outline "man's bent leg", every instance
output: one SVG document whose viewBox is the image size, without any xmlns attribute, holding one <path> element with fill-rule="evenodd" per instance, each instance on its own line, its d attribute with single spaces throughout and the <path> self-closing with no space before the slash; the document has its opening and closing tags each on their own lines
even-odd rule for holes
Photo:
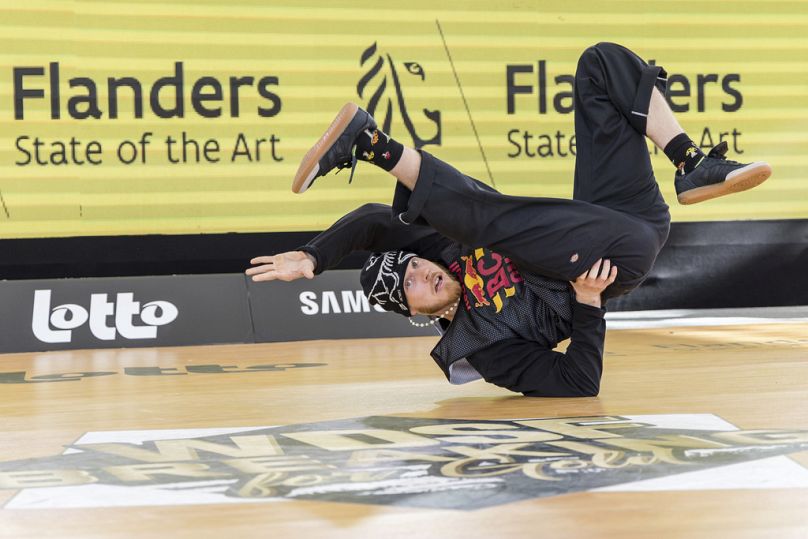
<svg viewBox="0 0 808 539">
<path fill-rule="evenodd" d="M 772 173 L 768 164 L 760 162 L 746 165 L 725 160 L 726 145 L 718 145 L 706 157 L 682 130 L 662 96 L 666 86 L 666 74 L 659 66 L 649 65 L 629 49 L 612 43 L 601 43 L 585 50 L 579 61 L 575 81 L 575 117 L 577 148 L 575 198 L 607 206 L 645 219 L 654 222 L 658 220 L 661 197 L 656 186 L 644 137 L 648 136 L 661 148 L 678 169 L 675 185 L 679 203 L 688 204 L 748 189 L 761 183 Z"/>
<path fill-rule="evenodd" d="M 419 176 L 412 192 L 399 181 L 393 202 L 394 218 L 405 224 L 420 224 L 430 226 L 445 236 L 470 248 L 486 247 L 513 260 L 519 269 L 561 280 L 571 281 L 589 269 L 598 258 L 608 258 L 619 268 L 617 285 L 630 288 L 649 271 L 657 250 L 658 239 L 652 229 L 625 214 L 584 202 L 565 199 L 506 196 L 479 181 L 464 174 L 422 150 Z M 632 245 L 625 245 L 630 238 Z"/>
<path fill-rule="evenodd" d="M 392 218 L 406 225 L 417 221 L 430 226 L 445 236 L 469 247 L 486 247 L 512 259 L 520 269 L 560 280 L 573 281 L 599 258 L 608 257 L 619 268 L 618 285 L 630 285 L 650 268 L 650 261 L 615 241 L 628 236 L 645 238 L 628 216 L 607 209 L 571 200 L 506 196 L 428 154 L 406 148 L 378 131 L 372 118 L 354 105 L 345 107 L 311 151 L 307 167 L 301 166 L 300 178 L 315 178 L 338 166 L 352 166 L 351 158 L 362 158 L 381 166 L 377 159 L 386 159 L 383 152 L 376 151 L 381 146 L 397 145 L 395 162 L 382 162 L 390 173 L 397 178 Z M 304 180 L 300 192 L 308 188 Z M 640 251 L 656 253 L 652 248 Z"/>
<path fill-rule="evenodd" d="M 613 43 L 600 43 L 585 50 L 578 61 L 575 78 L 575 123 L 577 154 L 575 168 L 574 198 L 611 208 L 637 217 L 660 227 L 665 236 L 669 217 L 666 205 L 656 182 L 645 137 L 651 100 L 654 89 L 665 91 L 667 74 L 660 66 L 649 65 L 629 49 Z"/>
<path fill-rule="evenodd" d="M 512 259 L 520 269 L 563 280 L 573 280 L 590 267 L 598 258 L 607 257 L 620 269 L 618 284 L 629 284 L 647 272 L 651 262 L 642 253 L 657 253 L 653 248 L 640 249 L 640 255 L 618 243 L 621 238 L 647 236 L 636 230 L 637 224 L 625 215 L 604 208 L 570 200 L 506 196 L 427 154 L 408 149 L 378 131 L 372 118 L 355 105 L 346 106 L 307 156 L 296 179 L 303 178 L 299 192 L 305 190 L 313 179 L 337 167 L 351 166 L 359 156 L 384 168 L 397 178 L 393 217 L 406 224 L 419 220 L 446 236 L 470 247 L 487 247 Z M 395 161 L 377 162 L 386 152 L 379 153 L 373 143 L 387 147 L 397 144 Z"/>
</svg>

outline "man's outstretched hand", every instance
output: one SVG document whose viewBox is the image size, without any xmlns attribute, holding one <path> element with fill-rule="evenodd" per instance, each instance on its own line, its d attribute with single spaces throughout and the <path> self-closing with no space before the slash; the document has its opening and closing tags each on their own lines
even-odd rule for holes
<svg viewBox="0 0 808 539">
<path fill-rule="evenodd" d="M 254 258 L 250 261 L 254 266 L 246 270 L 246 274 L 255 282 L 276 280 L 291 281 L 304 277 L 311 280 L 314 276 L 315 260 L 311 255 L 301 251 L 292 251 L 270 256 L 261 256 Z"/>
<path fill-rule="evenodd" d="M 602 306 L 601 293 L 610 285 L 615 281 L 617 274 L 617 266 L 612 266 L 609 260 L 598 259 L 595 263 L 589 270 L 578 277 L 575 281 L 571 283 L 576 295 L 577 302 L 600 308 Z"/>
</svg>

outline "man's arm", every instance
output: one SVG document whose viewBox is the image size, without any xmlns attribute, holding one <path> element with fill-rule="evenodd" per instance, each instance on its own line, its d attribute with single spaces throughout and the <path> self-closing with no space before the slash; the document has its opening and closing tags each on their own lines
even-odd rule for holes
<svg viewBox="0 0 808 539">
<path fill-rule="evenodd" d="M 335 266 L 347 255 L 355 251 L 380 251 L 401 249 L 412 251 L 425 258 L 437 259 L 441 251 L 452 242 L 429 227 L 416 225 L 406 225 L 393 219 L 391 207 L 383 204 L 365 204 L 346 215 L 298 250 L 271 256 L 255 257 L 250 263 L 259 265 L 248 269 L 246 273 L 256 281 L 280 279 L 288 281 L 303 277 L 309 278 Z"/>
<path fill-rule="evenodd" d="M 501 341 L 469 357 L 469 361 L 487 381 L 529 396 L 564 397 L 596 396 L 599 392 L 603 365 L 603 353 L 605 334 L 604 310 L 601 305 L 601 293 L 616 280 L 618 269 L 607 260 L 597 260 L 591 269 L 581 275 L 571 284 L 575 293 L 573 309 L 571 341 L 565 353 L 556 352 L 531 341 L 515 338 Z"/>
<path fill-rule="evenodd" d="M 575 302 L 573 306 L 573 313 L 571 341 L 565 353 L 554 351 L 527 340 L 515 338 L 500 341 L 487 348 L 468 357 L 468 361 L 489 382 L 529 396 L 566 397 L 596 396 L 599 391 L 603 365 L 602 361 L 605 332 L 604 309 Z"/>
</svg>

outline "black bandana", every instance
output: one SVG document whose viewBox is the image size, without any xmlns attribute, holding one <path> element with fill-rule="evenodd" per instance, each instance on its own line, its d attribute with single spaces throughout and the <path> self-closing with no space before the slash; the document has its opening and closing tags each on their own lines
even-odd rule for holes
<svg viewBox="0 0 808 539">
<path fill-rule="evenodd" d="M 404 291 L 404 277 L 409 260 L 418 255 L 414 253 L 401 251 L 390 251 L 383 253 L 373 253 L 364 265 L 360 277 L 360 281 L 366 296 L 371 304 L 380 306 L 385 310 L 398 313 L 407 316 L 411 315 Z"/>
</svg>

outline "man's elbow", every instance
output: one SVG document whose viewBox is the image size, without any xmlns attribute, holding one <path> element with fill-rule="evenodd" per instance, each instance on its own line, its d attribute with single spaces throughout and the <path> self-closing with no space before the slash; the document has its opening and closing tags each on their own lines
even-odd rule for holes
<svg viewBox="0 0 808 539">
<path fill-rule="evenodd" d="M 600 390 L 599 386 L 592 389 L 590 389 L 584 392 L 585 393 L 580 396 L 585 397 L 597 397 L 599 394 Z"/>
<path fill-rule="evenodd" d="M 584 387 L 579 388 L 575 395 L 570 395 L 576 397 L 597 397 L 600 392 L 600 388 L 598 383 L 594 385 L 588 385 Z"/>
<path fill-rule="evenodd" d="M 552 390 L 544 389 L 521 391 L 524 396 L 531 397 L 544 397 L 567 398 L 598 397 L 600 390 L 599 382 L 594 384 L 587 384 L 583 386 L 571 387 L 562 390 L 556 389 Z"/>
<path fill-rule="evenodd" d="M 600 392 L 600 380 L 586 380 L 585 383 L 581 384 L 580 388 L 582 397 L 597 397 Z"/>
</svg>

